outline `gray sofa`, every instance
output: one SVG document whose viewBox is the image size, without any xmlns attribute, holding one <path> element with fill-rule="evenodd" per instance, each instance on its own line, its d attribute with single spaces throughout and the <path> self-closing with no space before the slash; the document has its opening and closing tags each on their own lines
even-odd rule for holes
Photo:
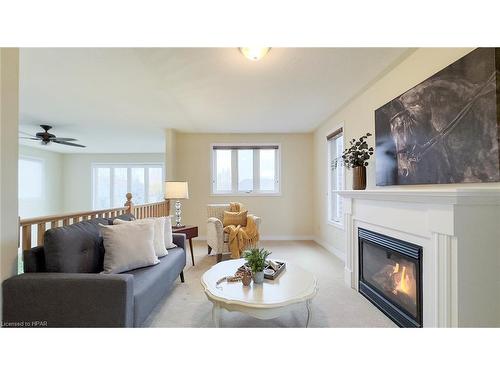
<svg viewBox="0 0 500 375">
<path fill-rule="evenodd" d="M 184 282 L 183 270 L 186 263 L 185 234 L 173 234 L 173 240 L 177 247 L 168 250 L 168 255 L 160 258 L 159 264 L 118 274 L 100 274 L 103 268 L 104 247 L 99 231 L 99 223 L 109 224 L 108 219 L 101 218 L 85 221 L 64 227 L 51 229 L 46 232 L 44 246 L 37 247 L 24 251 L 24 273 L 5 280 L 2 285 L 3 295 L 3 326 L 90 327 L 140 327 L 154 308 L 171 288 L 178 276 Z M 121 218 L 129 220 L 130 216 Z"/>
</svg>

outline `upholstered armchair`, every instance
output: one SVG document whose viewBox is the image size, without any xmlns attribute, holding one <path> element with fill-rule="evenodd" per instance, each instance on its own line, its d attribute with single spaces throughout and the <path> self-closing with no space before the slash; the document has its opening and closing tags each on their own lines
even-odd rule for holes
<svg viewBox="0 0 500 375">
<path fill-rule="evenodd" d="M 208 218 L 207 223 L 207 233 L 208 255 L 213 251 L 217 256 L 217 262 L 221 261 L 223 254 L 230 254 L 228 243 L 228 235 L 223 230 L 223 223 L 224 211 L 229 211 L 231 205 L 227 204 L 209 204 L 207 207 Z M 254 215 L 249 214 L 247 215 L 253 217 L 258 229 L 260 226 L 261 218 Z"/>
</svg>

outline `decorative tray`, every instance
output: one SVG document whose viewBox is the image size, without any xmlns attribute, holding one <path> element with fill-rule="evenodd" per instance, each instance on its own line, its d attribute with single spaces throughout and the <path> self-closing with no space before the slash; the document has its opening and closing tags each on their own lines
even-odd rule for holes
<svg viewBox="0 0 500 375">
<path fill-rule="evenodd" d="M 264 269 L 264 278 L 271 280 L 275 280 L 282 273 L 286 267 L 286 263 L 280 261 L 272 260 L 271 261 L 274 266 L 274 267 L 271 265 L 269 261 L 266 261 L 266 266 Z M 245 266 L 247 265 L 245 262 Z"/>
<path fill-rule="evenodd" d="M 277 278 L 283 272 L 286 267 L 286 263 L 278 261 L 272 261 L 277 265 L 277 269 L 275 269 L 268 263 L 265 269 L 264 270 L 264 277 L 267 279 L 273 280 Z"/>
</svg>

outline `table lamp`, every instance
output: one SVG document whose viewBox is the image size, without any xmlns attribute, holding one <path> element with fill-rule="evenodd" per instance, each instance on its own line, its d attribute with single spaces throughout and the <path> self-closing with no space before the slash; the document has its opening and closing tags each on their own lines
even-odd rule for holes
<svg viewBox="0 0 500 375">
<path fill-rule="evenodd" d="M 181 204 L 180 199 L 189 199 L 188 187 L 188 183 L 185 181 L 165 181 L 165 199 L 176 199 L 175 206 L 175 216 L 176 222 L 175 227 L 180 228 L 185 226 L 181 222 Z"/>
</svg>

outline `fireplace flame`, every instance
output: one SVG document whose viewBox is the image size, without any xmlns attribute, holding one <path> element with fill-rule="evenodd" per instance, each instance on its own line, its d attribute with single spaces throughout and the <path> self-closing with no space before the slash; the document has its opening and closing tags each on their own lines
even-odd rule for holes
<svg viewBox="0 0 500 375">
<path fill-rule="evenodd" d="M 396 276 L 395 280 L 399 280 L 397 283 L 396 287 L 394 288 L 393 293 L 396 294 L 400 292 L 407 294 L 411 294 L 411 286 L 412 284 L 406 268 L 405 266 L 400 267 L 400 263 L 396 263 L 396 264 L 393 268 L 393 275 Z M 402 268 L 401 272 L 400 268 Z"/>
</svg>

